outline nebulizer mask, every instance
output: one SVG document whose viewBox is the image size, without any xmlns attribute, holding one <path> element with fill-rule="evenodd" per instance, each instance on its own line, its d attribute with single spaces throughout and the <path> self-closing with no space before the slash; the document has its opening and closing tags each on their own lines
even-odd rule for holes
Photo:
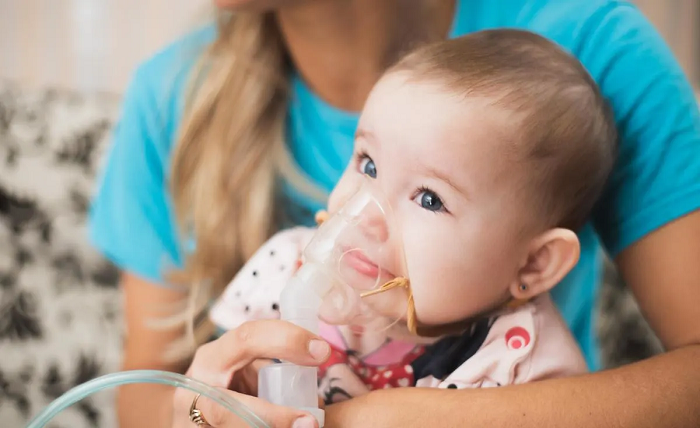
<svg viewBox="0 0 700 428">
<path fill-rule="evenodd" d="M 304 251 L 301 266 L 282 292 L 279 303 L 281 319 L 295 324 L 318 335 L 320 322 L 332 325 L 348 326 L 368 333 L 389 329 L 408 313 L 409 324 L 415 324 L 408 284 L 402 242 L 397 223 L 387 199 L 368 180 L 343 205 L 339 210 L 323 220 Z M 312 413 L 323 427 L 323 412 L 318 406 L 317 368 L 283 362 L 265 367 L 259 372 L 259 396 L 275 404 L 299 408 Z"/>
<path fill-rule="evenodd" d="M 303 252 L 302 264 L 283 290 L 279 302 L 281 319 L 318 334 L 320 321 L 332 325 L 347 326 L 370 333 L 387 330 L 405 317 L 408 329 L 415 332 L 416 326 L 402 243 L 397 221 L 385 196 L 377 191 L 371 180 L 367 181 L 335 212 L 322 222 Z M 207 397 L 237 416 L 245 426 L 266 427 L 265 423 L 251 411 L 231 397 L 218 389 L 179 374 L 157 371 L 127 371 L 103 376 L 78 386 L 57 399 L 32 420 L 27 427 L 34 428 L 46 426 L 57 415 L 67 408 L 99 391 L 133 383 L 146 383 L 166 385 L 176 388 L 184 388 Z M 318 407 L 318 389 L 317 368 L 301 366 L 285 362 L 265 366 L 259 373 L 258 396 L 274 404 L 298 408 L 310 413 L 318 419 L 320 428 L 324 423 L 324 411 Z"/>
<path fill-rule="evenodd" d="M 317 334 L 318 319 L 328 324 L 360 327 L 366 330 L 384 329 L 394 324 L 405 312 L 406 299 L 386 294 L 379 296 L 379 291 L 387 290 L 386 285 L 402 281 L 406 270 L 401 239 L 391 208 L 386 198 L 368 182 L 349 198 L 338 211 L 323 221 L 303 252 L 302 265 L 284 290 L 280 299 L 281 317 Z"/>
</svg>

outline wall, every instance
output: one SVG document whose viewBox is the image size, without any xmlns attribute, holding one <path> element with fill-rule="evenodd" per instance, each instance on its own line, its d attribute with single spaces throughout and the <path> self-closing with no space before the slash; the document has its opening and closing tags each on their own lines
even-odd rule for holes
<svg viewBox="0 0 700 428">
<path fill-rule="evenodd" d="M 48 85 L 121 93 L 135 64 L 175 37 L 202 22 L 208 15 L 210 0 L 0 0 L 0 77 L 11 78 L 35 85 Z M 671 45 L 683 66 L 696 82 L 700 83 L 700 0 L 636 0 Z"/>
<path fill-rule="evenodd" d="M 0 0 L 0 77 L 15 79 L 33 85 L 53 85 L 64 87 L 120 93 L 128 80 L 135 64 L 174 38 L 201 23 L 208 14 L 210 1 L 206 0 Z"/>
</svg>

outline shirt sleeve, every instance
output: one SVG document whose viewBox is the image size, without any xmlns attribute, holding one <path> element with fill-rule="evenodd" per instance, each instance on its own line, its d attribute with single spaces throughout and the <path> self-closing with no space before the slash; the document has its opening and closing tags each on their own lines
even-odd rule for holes
<svg viewBox="0 0 700 428">
<path fill-rule="evenodd" d="M 157 284 L 164 284 L 163 274 L 167 268 L 180 265 L 179 246 L 166 182 L 171 144 L 167 111 L 159 85 L 153 79 L 153 63 L 144 63 L 137 70 L 125 94 L 121 115 L 113 131 L 111 144 L 101 171 L 96 192 L 89 212 L 89 236 L 93 245 L 120 268 Z"/>
<path fill-rule="evenodd" d="M 618 162 L 610 178 L 608 187 L 595 210 L 593 220 L 597 230 L 609 252 L 614 256 L 631 244 L 658 228 L 700 207 L 700 118 L 697 101 L 688 80 L 668 47 L 649 21 L 634 6 L 620 2 L 610 2 L 609 8 L 600 10 L 591 20 L 590 31 L 584 38 L 579 57 L 596 80 L 614 109 L 620 137 Z"/>
</svg>

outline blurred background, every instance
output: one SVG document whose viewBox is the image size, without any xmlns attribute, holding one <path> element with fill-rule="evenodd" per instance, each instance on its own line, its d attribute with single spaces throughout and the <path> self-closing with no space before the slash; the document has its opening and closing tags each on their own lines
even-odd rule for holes
<svg viewBox="0 0 700 428">
<path fill-rule="evenodd" d="M 178 35 L 186 31 L 206 18 L 209 2 L 205 0 L 0 0 L 0 77 L 14 79 L 34 85 L 53 85 L 61 87 L 121 93 L 135 64 Z M 667 40 L 696 87 L 700 86 L 700 0 L 635 0 Z"/>
<path fill-rule="evenodd" d="M 122 93 L 136 64 L 166 44 L 204 21 L 208 14 L 211 2 L 207 0 L 0 0 L 0 78 L 8 78 L 32 85 L 49 85 L 64 88 L 115 93 Z"/>
<path fill-rule="evenodd" d="M 0 427 L 23 426 L 29 418 L 72 387 L 118 369 L 121 340 L 121 297 L 117 284 L 117 272 L 88 246 L 85 237 L 86 213 L 104 151 L 109 146 L 111 129 L 119 115 L 122 95 L 136 65 L 175 38 L 205 22 L 210 16 L 210 0 L 0 0 Z M 599 305 L 598 327 L 605 367 L 612 367 L 658 353 L 661 349 L 625 286 L 609 266 Z M 700 90 L 700 0 L 639 0 L 635 1 L 667 41 L 696 88 Z M 54 427 L 114 427 L 112 393 L 107 391 L 79 402 L 61 417 Z"/>
</svg>

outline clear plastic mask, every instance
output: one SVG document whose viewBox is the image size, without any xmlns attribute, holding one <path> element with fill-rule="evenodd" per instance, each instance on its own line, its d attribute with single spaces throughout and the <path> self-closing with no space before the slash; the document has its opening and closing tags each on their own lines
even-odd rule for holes
<svg viewBox="0 0 700 428">
<path fill-rule="evenodd" d="M 304 262 L 320 267 L 328 284 L 319 309 L 319 318 L 327 324 L 356 326 L 368 330 L 379 330 L 387 328 L 394 324 L 407 313 L 408 290 L 400 287 L 384 291 L 382 286 L 406 275 L 406 265 L 397 221 L 386 198 L 367 182 L 338 211 L 322 222 L 318 230 L 304 251 Z"/>
</svg>

